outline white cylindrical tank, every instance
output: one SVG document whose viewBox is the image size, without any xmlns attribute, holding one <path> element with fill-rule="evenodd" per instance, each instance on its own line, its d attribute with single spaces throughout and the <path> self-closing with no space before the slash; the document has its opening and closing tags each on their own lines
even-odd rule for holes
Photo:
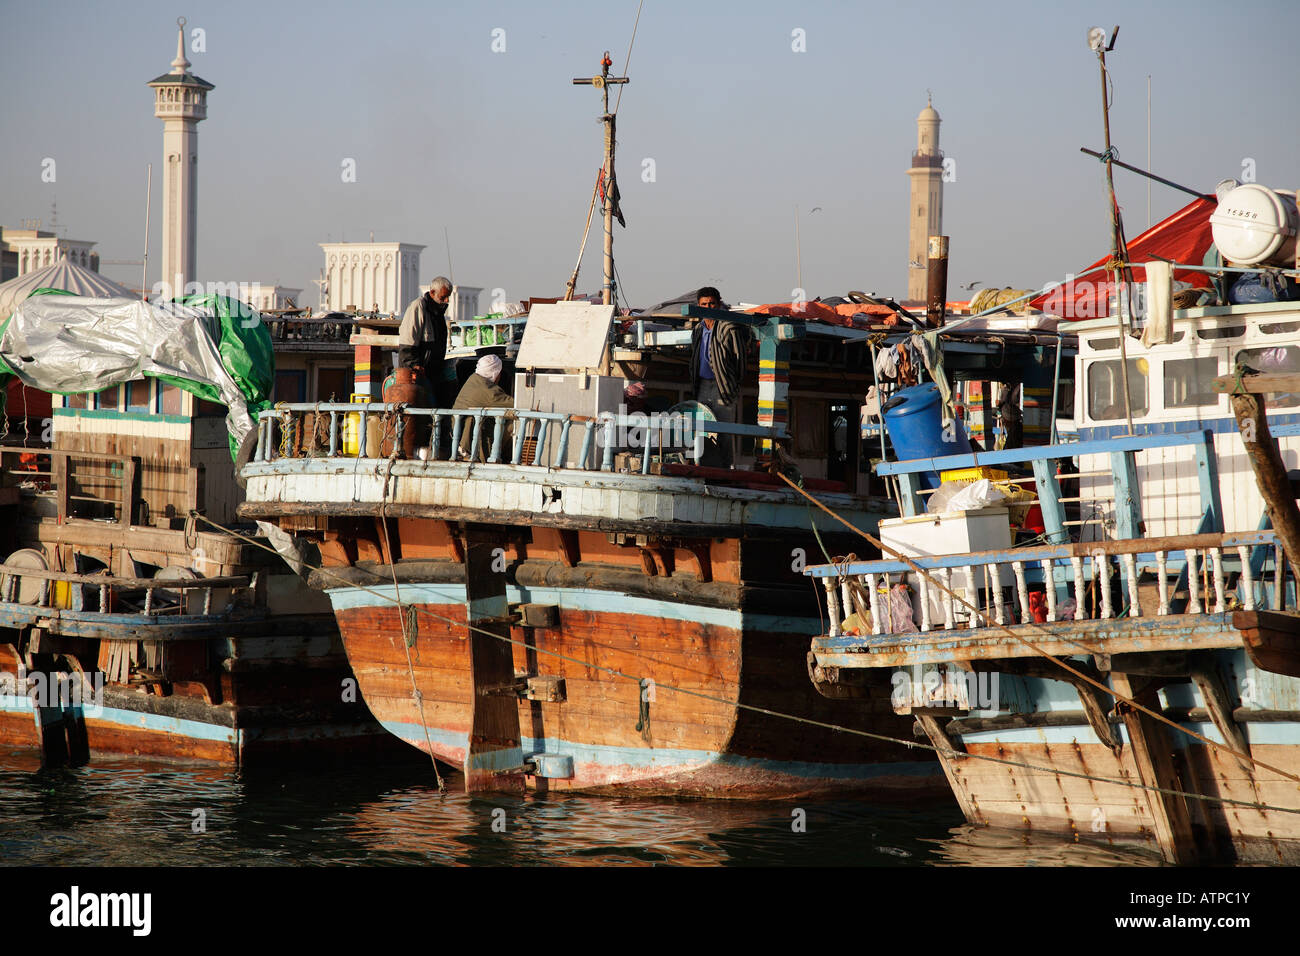
<svg viewBox="0 0 1300 956">
<path fill-rule="evenodd" d="M 1297 230 L 1300 220 L 1295 192 L 1270 189 L 1260 184 L 1248 183 L 1224 190 L 1219 195 L 1218 208 L 1210 217 L 1214 242 L 1225 259 L 1237 264 L 1248 266 L 1261 265 L 1294 266 Z"/>
</svg>

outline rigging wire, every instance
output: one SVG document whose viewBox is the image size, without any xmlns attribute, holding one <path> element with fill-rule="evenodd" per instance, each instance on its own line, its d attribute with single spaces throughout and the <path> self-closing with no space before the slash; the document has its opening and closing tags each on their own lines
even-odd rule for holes
<svg viewBox="0 0 1300 956">
<path fill-rule="evenodd" d="M 1296 814 L 1300 815 L 1300 808 L 1291 808 L 1166 788 L 1119 778 L 1102 777 L 1058 768 L 1041 766 L 980 753 L 961 753 L 929 744 L 803 717 L 656 681 L 656 687 L 709 701 L 782 719 L 882 742 L 898 744 L 908 749 L 929 751 L 945 757 L 965 757 L 1059 777 L 1070 777 L 1213 803 Z M 452 626 L 492 637 L 506 643 L 631 681 L 639 687 L 642 678 L 608 667 L 576 658 L 524 641 L 500 635 L 419 607 L 412 607 L 417 613 Z M 392 602 L 393 597 L 355 582 L 330 569 L 301 562 L 306 566 L 351 587 Z M 279 553 L 270 545 L 225 526 L 198 512 L 191 512 L 200 520 L 268 552 Z M 378 572 L 354 566 L 355 570 L 383 579 Z"/>
<path fill-rule="evenodd" d="M 1078 670 L 1012 631 L 1010 627 L 990 621 L 987 611 L 981 611 L 919 566 L 910 558 L 885 545 L 876 538 L 857 528 L 782 474 L 778 474 L 785 482 L 834 518 L 853 530 L 882 551 L 909 565 L 914 572 L 924 577 L 967 609 L 982 619 L 986 627 L 995 627 L 1066 671 L 1111 696 L 1119 703 L 1140 711 L 1173 728 L 1213 748 L 1299 783 L 1299 777 L 1214 741 L 1121 694 Z M 1036 623 L 1025 622 L 1025 626 L 1051 637 Z"/>
<path fill-rule="evenodd" d="M 628 75 L 628 69 L 642 8 L 644 4 L 644 0 L 640 0 L 636 16 L 623 71 L 624 75 Z M 621 97 L 623 90 L 623 84 L 620 84 L 614 108 L 612 112 L 616 115 L 621 101 Z"/>
</svg>

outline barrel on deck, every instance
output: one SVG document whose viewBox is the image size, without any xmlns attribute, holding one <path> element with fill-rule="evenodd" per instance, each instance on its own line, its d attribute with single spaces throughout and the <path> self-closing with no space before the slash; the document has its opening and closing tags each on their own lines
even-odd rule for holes
<svg viewBox="0 0 1300 956">
<path fill-rule="evenodd" d="M 885 424 L 898 461 L 971 453 L 972 449 L 960 421 L 955 419 L 947 426 L 942 419 L 942 403 L 937 386 L 933 383 L 925 383 L 900 390 L 883 407 Z M 938 488 L 938 478 L 933 471 L 919 475 L 921 488 Z"/>
</svg>

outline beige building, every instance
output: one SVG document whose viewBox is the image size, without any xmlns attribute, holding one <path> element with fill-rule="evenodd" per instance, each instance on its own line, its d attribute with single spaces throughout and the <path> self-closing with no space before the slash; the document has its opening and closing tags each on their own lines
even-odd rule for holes
<svg viewBox="0 0 1300 956">
<path fill-rule="evenodd" d="M 54 264 L 66 256 L 72 264 L 94 271 L 99 270 L 99 254 L 91 250 L 96 242 L 61 238 L 53 232 L 36 229 L 19 229 L 5 228 L 0 230 L 0 244 L 3 248 L 4 268 L 0 281 L 4 281 L 33 272 Z"/>
<path fill-rule="evenodd" d="M 260 312 L 299 308 L 302 289 L 286 287 L 273 283 L 251 282 L 253 283 L 239 283 L 239 298 Z"/>
<path fill-rule="evenodd" d="M 320 243 L 325 256 L 325 269 L 323 294 L 324 308 L 328 311 L 370 311 L 375 308 L 379 313 L 400 315 L 408 304 L 422 293 L 419 281 L 419 260 L 423 245 L 397 242 Z"/>
<path fill-rule="evenodd" d="M 942 235 L 942 218 L 944 157 L 939 145 L 940 116 L 929 102 L 917 117 L 917 146 L 912 155 L 911 165 L 907 172 L 911 182 L 909 213 L 908 272 L 907 299 L 914 302 L 925 301 L 927 294 L 927 274 L 928 240 L 930 236 Z"/>
</svg>

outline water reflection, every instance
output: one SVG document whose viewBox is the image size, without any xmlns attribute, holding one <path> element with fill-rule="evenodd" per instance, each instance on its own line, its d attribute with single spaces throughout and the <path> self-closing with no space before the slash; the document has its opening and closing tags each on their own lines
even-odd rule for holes
<svg viewBox="0 0 1300 956">
<path fill-rule="evenodd" d="M 735 802 L 562 795 L 465 795 L 458 775 L 448 777 L 448 792 L 439 793 L 427 767 L 409 766 L 243 775 L 219 769 L 101 758 L 88 767 L 45 771 L 29 754 L 0 754 L 0 859 L 14 865 L 254 865 L 327 864 L 644 866 L 827 865 L 902 867 L 926 865 L 1012 866 L 1152 865 L 1149 852 L 965 827 L 953 802 L 883 807 L 859 800 Z"/>
</svg>

